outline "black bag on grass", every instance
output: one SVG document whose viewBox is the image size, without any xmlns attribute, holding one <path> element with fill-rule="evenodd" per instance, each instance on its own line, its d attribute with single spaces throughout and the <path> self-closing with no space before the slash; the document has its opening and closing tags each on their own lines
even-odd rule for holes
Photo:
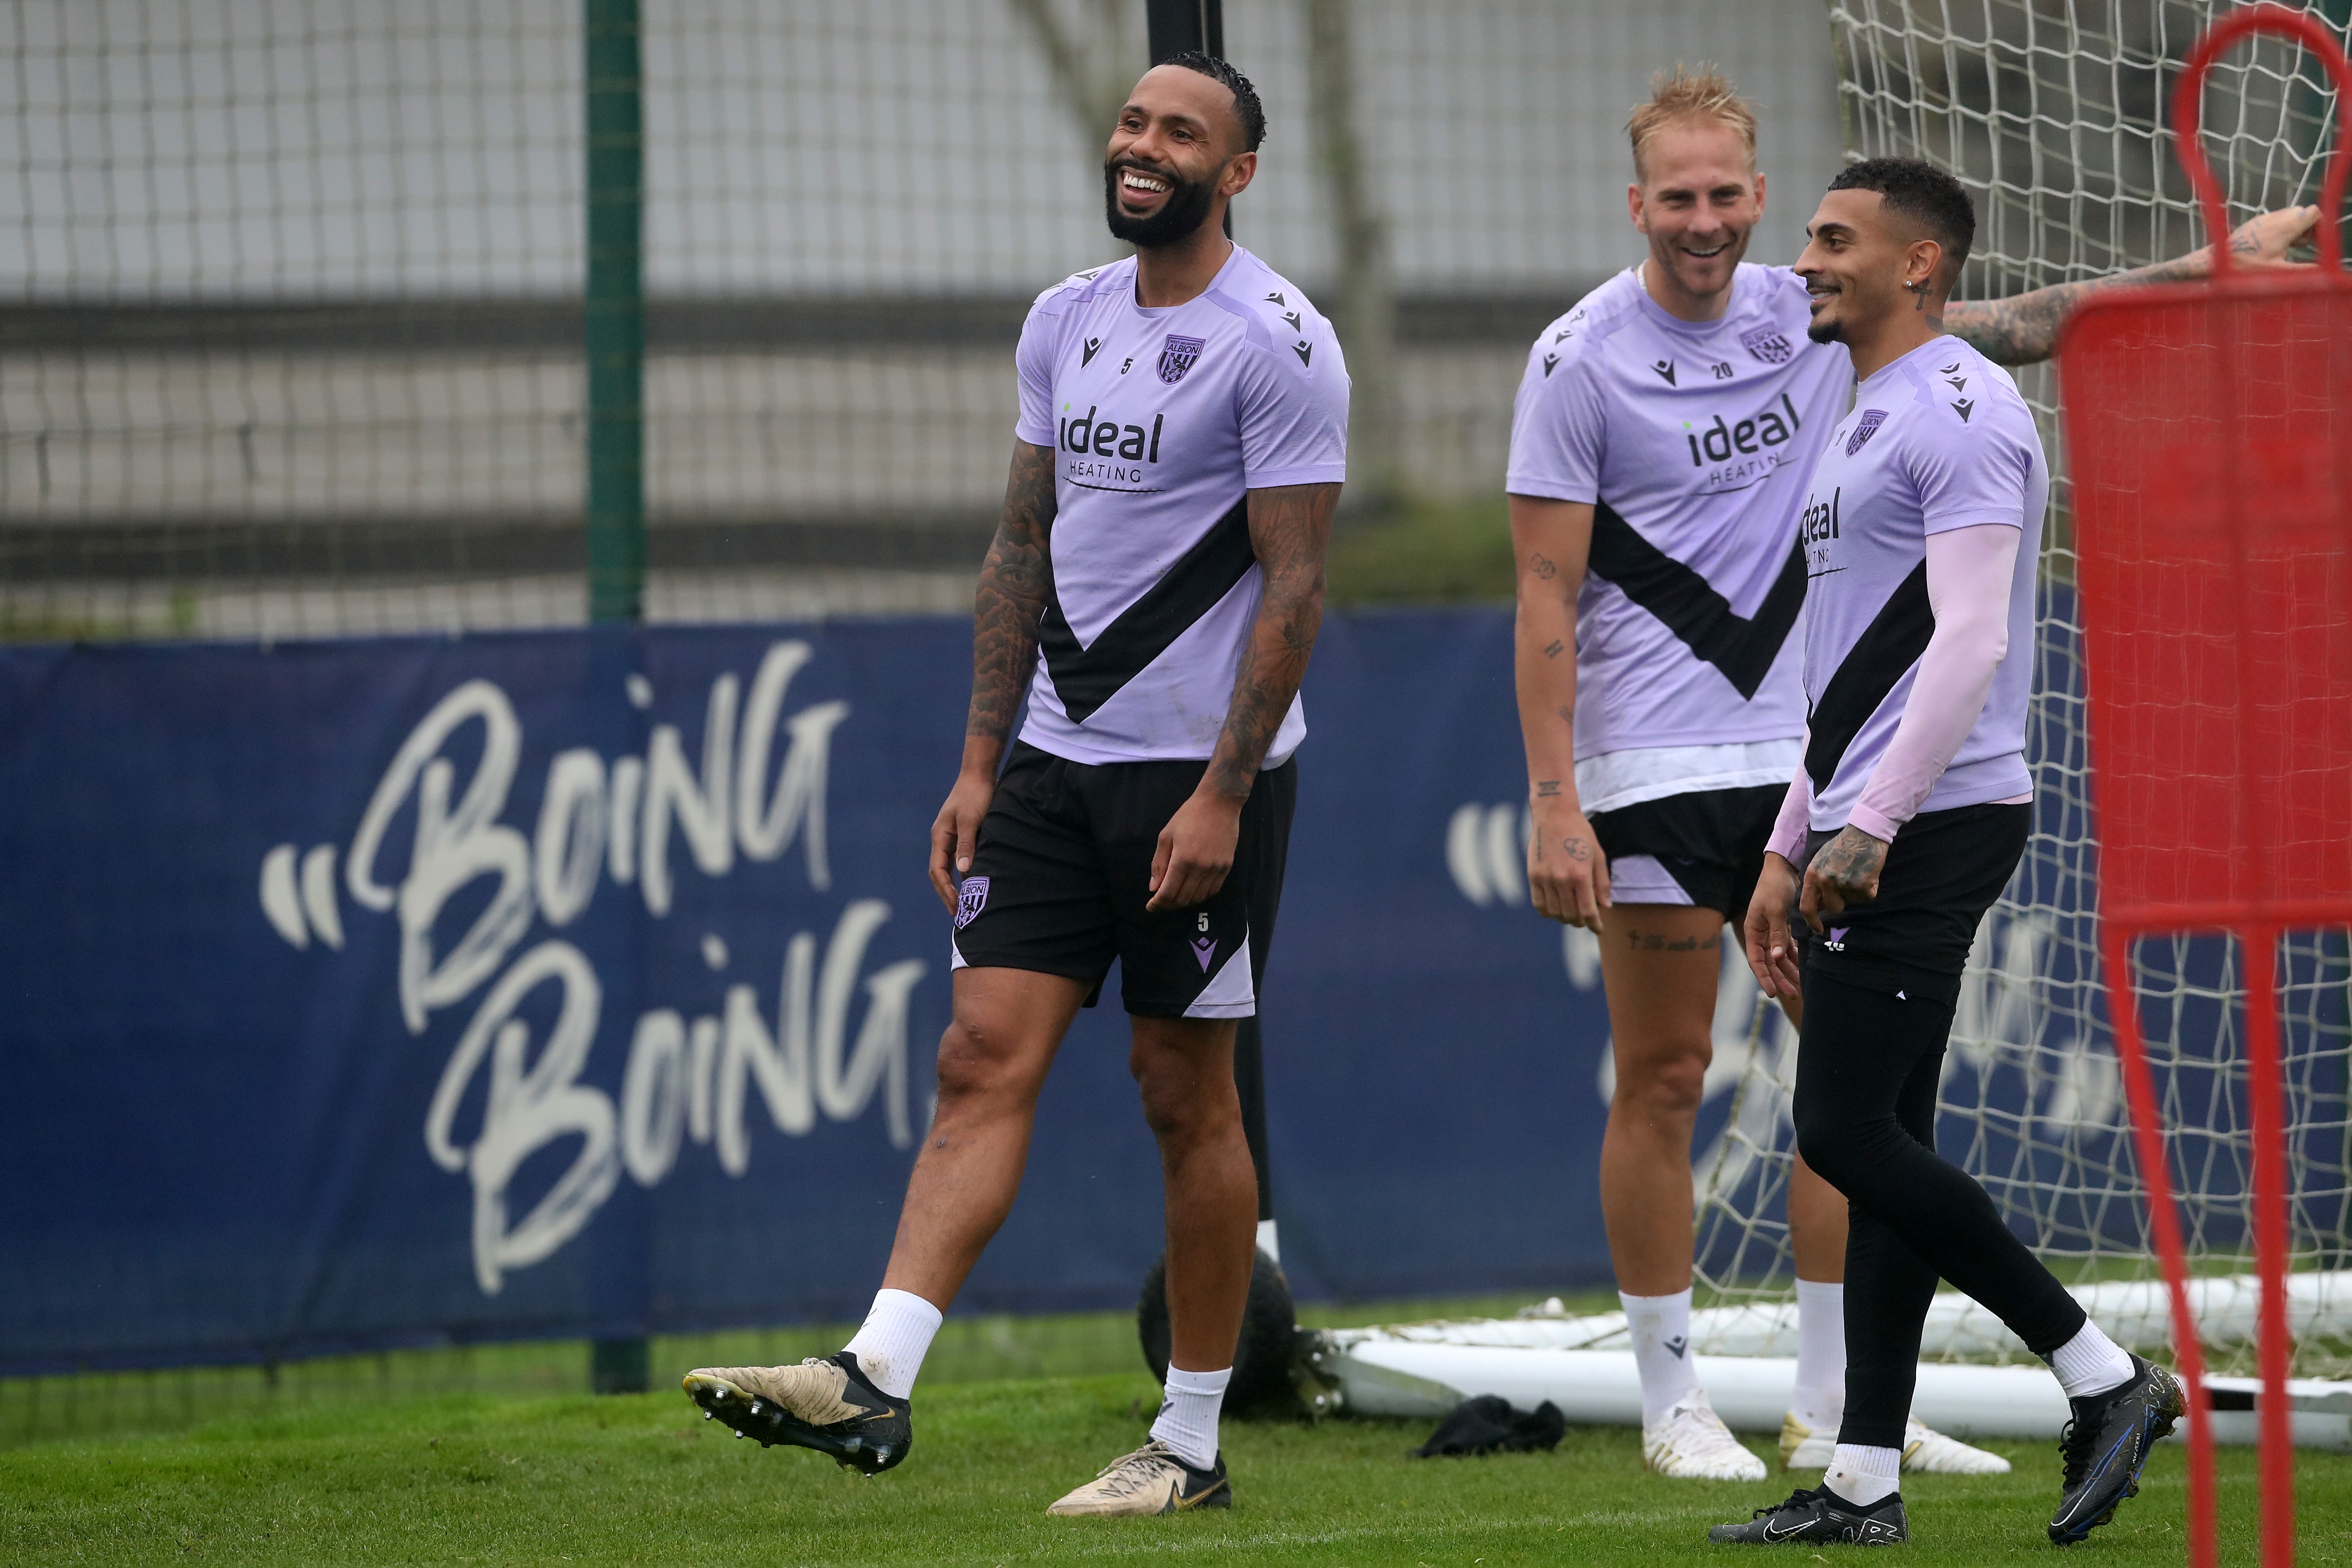
<svg viewBox="0 0 2352 1568">
<path fill-rule="evenodd" d="M 1496 1451 L 1522 1452 L 1552 1449 L 1564 1435 L 1565 1420 L 1556 1405 L 1547 1400 L 1529 1415 L 1517 1412 L 1501 1396 L 1483 1395 L 1466 1400 L 1444 1419 L 1426 1444 L 1410 1452 L 1416 1458 L 1478 1456 Z"/>
</svg>

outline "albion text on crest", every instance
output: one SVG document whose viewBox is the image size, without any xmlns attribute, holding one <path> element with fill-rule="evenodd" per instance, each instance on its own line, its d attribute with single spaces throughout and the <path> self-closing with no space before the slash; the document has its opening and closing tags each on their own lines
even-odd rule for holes
<svg viewBox="0 0 2352 1568">
<path fill-rule="evenodd" d="M 1205 339 L 1171 334 L 1166 337 L 1158 363 L 1158 374 L 1162 382 L 1172 385 L 1180 382 L 1194 363 L 1205 346 Z"/>
<path fill-rule="evenodd" d="M 1864 410 L 1846 443 L 1845 452 L 1849 458 L 1857 453 L 1883 424 L 1888 416 L 1886 411 L 1875 408 Z"/>
<path fill-rule="evenodd" d="M 1757 359 L 1768 363 L 1777 364 L 1786 363 L 1793 356 L 1793 347 L 1785 333 L 1776 327 L 1765 326 L 1749 330 L 1741 335 L 1741 342 Z"/>
</svg>

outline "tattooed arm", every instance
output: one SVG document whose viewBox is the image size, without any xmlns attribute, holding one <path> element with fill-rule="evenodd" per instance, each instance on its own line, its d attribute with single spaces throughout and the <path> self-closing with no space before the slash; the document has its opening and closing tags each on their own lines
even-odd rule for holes
<svg viewBox="0 0 2352 1568">
<path fill-rule="evenodd" d="M 978 827 L 987 810 L 1013 723 L 1034 668 L 1039 621 L 1052 581 L 1048 541 L 1056 509 L 1054 454 L 1046 448 L 1016 440 L 1003 516 L 980 573 L 976 599 L 973 683 L 961 772 L 931 829 L 930 875 L 936 890 L 951 911 L 957 903 L 957 882 L 971 864 Z"/>
<path fill-rule="evenodd" d="M 2211 274 L 2212 251 L 2208 246 L 2179 258 L 2084 281 L 2057 285 L 1989 302 L 1949 301 L 1941 312 L 1941 329 L 1960 338 L 1997 363 L 2020 365 L 2047 359 L 2054 350 L 2058 331 L 2067 314 L 2085 294 L 2116 286 L 2175 282 L 2204 278 Z M 2284 208 L 2257 216 L 2236 228 L 2228 241 L 2235 265 L 2246 270 L 2279 270 L 2297 266 L 2287 259 L 2288 251 L 2308 237 L 2320 214 L 2316 206 Z"/>
<path fill-rule="evenodd" d="M 1586 574 L 1594 510 L 1592 504 L 1511 495 L 1508 500 L 1517 571 L 1515 632 L 1516 687 L 1528 768 L 1530 831 L 1526 858 L 1531 901 L 1546 917 L 1600 931 L 1610 898 L 1607 865 L 1579 802 L 1574 776 L 1573 722 L 1577 691 L 1577 600 Z"/>
<path fill-rule="evenodd" d="M 1199 904 L 1215 894 L 1230 869 L 1237 841 L 1239 817 L 1266 752 L 1299 690 L 1320 626 L 1325 591 L 1325 557 L 1332 515 L 1342 487 L 1334 482 L 1253 489 L 1246 493 L 1250 539 L 1264 578 L 1260 604 L 1239 665 L 1228 714 L 1201 783 L 1160 834 L 1154 854 L 1148 909 L 1157 910 Z"/>
</svg>

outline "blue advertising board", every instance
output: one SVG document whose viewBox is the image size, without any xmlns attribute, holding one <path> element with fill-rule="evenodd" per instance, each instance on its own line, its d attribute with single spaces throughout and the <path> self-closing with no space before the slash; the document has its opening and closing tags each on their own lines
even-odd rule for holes
<svg viewBox="0 0 2352 1568">
<path fill-rule="evenodd" d="M 958 763 L 971 668 L 969 623 L 942 617 L 787 626 L 635 628 L 239 647 L 143 645 L 0 650 L 0 1373 L 268 1358 L 449 1340 L 673 1331 L 859 1316 L 880 1278 L 949 1012 L 948 920 L 926 878 L 928 829 Z M 1303 1299 L 1554 1289 L 1608 1279 L 1596 1172 L 1609 1081 L 1595 942 L 1533 915 L 1523 885 L 1524 792 L 1506 610 L 1334 615 L 1315 655 L 1287 888 L 1263 1000 L 1271 1172 L 1285 1266 Z M 2037 910 L 1989 921 L 1946 1079 L 1946 1147 L 1990 1176 L 2045 1244 L 2136 1241 L 2120 1098 L 2087 953 L 2091 892 L 2078 805 L 2053 790 L 2019 889 Z M 1159 1165 L 1126 1069 L 1125 1025 L 1113 1005 L 1081 1015 L 1045 1089 L 1021 1199 L 957 1305 L 1016 1312 L 1127 1307 L 1161 1244 Z M 1700 1217 L 1702 1256 L 1719 1273 L 1769 1262 L 1773 1212 L 1793 1046 L 1731 963 L 1695 1163 L 1724 1203 Z M 2330 937 L 2305 984 L 2323 1033 L 2342 1028 L 2342 943 Z M 2079 728 L 2038 738 L 2038 766 L 2081 773 Z M 2063 641 L 2043 647 L 2043 687 L 2080 688 Z M 2313 1063 L 2315 1094 L 2343 1094 L 2341 1047 Z M 2219 1027 L 2185 1090 L 2221 1083 Z M 2234 1182 L 2205 1172 L 2209 1199 L 2234 1205 Z"/>
<path fill-rule="evenodd" d="M 925 878 L 928 826 L 956 766 L 970 668 L 968 624 L 913 618 L 798 627 L 606 630 L 278 645 L 41 647 L 0 650 L 0 948 L 7 1004 L 0 1033 L 0 1372 L 298 1354 L 440 1339 L 628 1332 L 857 1315 L 880 1275 L 948 1013 L 947 920 Z M 1377 1294 L 1593 1279 L 1606 1267 L 1592 1205 L 1598 994 L 1570 983 L 1558 933 L 1515 899 L 1466 900 L 1442 849 L 1465 799 L 1508 799 L 1517 769 L 1505 620 L 1477 613 L 1334 620 L 1316 663 L 1293 865 L 1267 997 L 1271 1136 L 1287 1262 L 1303 1294 Z M 1123 1019 L 1097 1008 L 1071 1035 L 1045 1098 L 1022 1201 L 966 1291 L 967 1307 L 1047 1310 L 1127 1305 L 1160 1245 L 1158 1163 L 1126 1072 Z M 1503 1151 L 1526 1198 L 1497 1205 L 1492 1176 Z"/>
</svg>

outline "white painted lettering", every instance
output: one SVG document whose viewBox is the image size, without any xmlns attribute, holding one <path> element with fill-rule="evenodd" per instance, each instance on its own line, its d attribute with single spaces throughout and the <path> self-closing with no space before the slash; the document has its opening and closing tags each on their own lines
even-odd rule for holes
<svg viewBox="0 0 2352 1568">
<path fill-rule="evenodd" d="M 789 747 L 772 794 L 767 788 L 769 763 L 778 721 L 789 682 L 811 656 L 807 643 L 784 640 L 770 647 L 754 679 L 743 717 L 735 797 L 738 837 L 746 858 L 764 862 L 780 858 L 798 836 L 803 844 L 810 885 L 822 891 L 831 886 L 824 825 L 832 731 L 849 716 L 850 703 L 837 700 L 814 705 L 789 721 Z"/>
<path fill-rule="evenodd" d="M 787 949 L 781 988 L 778 1034 L 771 1035 L 760 1013 L 754 989 L 743 984 L 728 988 L 718 1086 L 715 1133 L 719 1161 L 730 1176 L 740 1176 L 749 1167 L 749 1142 L 744 1121 L 747 1079 L 756 1077 L 774 1126 L 790 1136 L 803 1135 L 814 1126 L 815 1113 L 810 1066 L 810 991 L 814 938 L 804 931 L 793 937 Z"/>
<path fill-rule="evenodd" d="M 579 748 L 562 752 L 551 763 L 535 837 L 534 879 L 540 910 L 552 926 L 562 927 L 585 910 L 593 898 L 604 860 L 605 830 L 605 774 L 603 761 L 593 750 Z"/>
<path fill-rule="evenodd" d="M 468 1172 L 474 1189 L 473 1252 L 478 1282 L 486 1295 L 498 1295 L 506 1271 L 541 1262 L 583 1227 L 614 1189 L 619 1170 L 614 1107 L 604 1092 L 577 1082 L 593 1041 L 601 1004 L 601 988 L 584 955 L 565 942 L 549 940 L 524 955 L 492 987 L 451 1056 L 431 1103 L 425 1125 L 426 1151 L 446 1170 Z M 508 1224 L 507 1185 L 528 1157 L 567 1135 L 583 1140 L 572 1163 L 519 1225 Z M 514 1015 L 529 993 L 550 982 L 562 988 L 559 1017 L 537 1061 L 526 1067 L 530 1028 Z M 486 1054 L 491 1058 L 490 1078 L 480 1133 L 469 1150 L 458 1150 L 451 1138 L 459 1104 Z"/>
<path fill-rule="evenodd" d="M 653 1186 L 667 1173 L 677 1155 L 687 1107 L 686 1030 L 677 1012 L 660 1008 L 639 1017 L 625 1076 L 620 1124 L 622 1159 L 631 1176 L 642 1185 Z"/>
<path fill-rule="evenodd" d="M 734 824 L 729 805 L 739 681 L 730 672 L 713 681 L 706 718 L 700 781 L 687 763 L 677 726 L 656 725 L 647 756 L 640 872 L 646 908 L 656 916 L 667 915 L 673 901 L 667 849 L 670 825 L 674 817 L 698 866 L 709 876 L 722 876 L 733 868 Z"/>
</svg>

